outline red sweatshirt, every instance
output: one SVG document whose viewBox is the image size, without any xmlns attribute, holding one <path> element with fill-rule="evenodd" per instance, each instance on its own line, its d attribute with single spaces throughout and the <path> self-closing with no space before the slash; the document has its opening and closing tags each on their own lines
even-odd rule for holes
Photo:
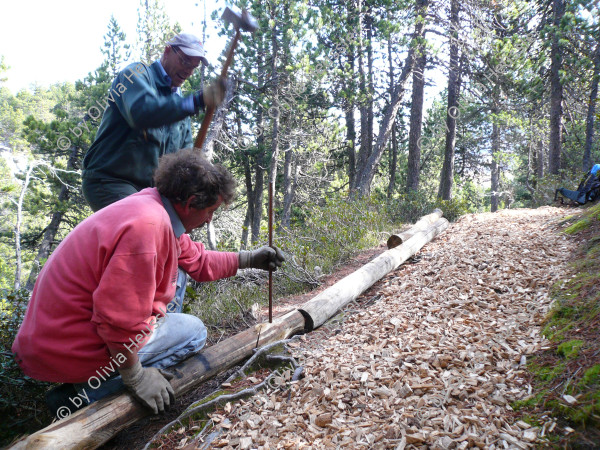
<svg viewBox="0 0 600 450">
<path fill-rule="evenodd" d="M 201 243 L 193 242 L 183 231 L 181 223 L 168 203 L 164 205 L 156 188 L 147 188 L 99 211 L 82 222 L 65 238 L 48 259 L 37 279 L 25 317 L 12 348 L 21 367 L 28 376 L 43 381 L 75 383 L 85 382 L 110 361 L 109 347 L 121 352 L 137 351 L 150 337 L 156 315 L 162 315 L 175 294 L 178 264 L 196 281 L 211 281 L 235 275 L 238 268 L 238 253 L 206 251 Z M 171 219 L 165 207 L 170 208 Z"/>
</svg>

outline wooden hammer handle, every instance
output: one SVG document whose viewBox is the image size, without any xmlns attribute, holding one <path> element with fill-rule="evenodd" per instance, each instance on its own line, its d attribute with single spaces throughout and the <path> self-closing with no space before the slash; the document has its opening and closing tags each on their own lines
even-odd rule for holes
<svg viewBox="0 0 600 450">
<path fill-rule="evenodd" d="M 194 148 L 201 149 L 203 145 L 215 112 L 215 107 L 207 107 L 201 126 L 194 144 Z M 238 29 L 229 47 L 226 60 L 223 66 L 220 77 L 225 80 L 227 75 L 228 69 L 232 62 L 234 53 L 238 43 L 241 34 L 239 29 Z"/>
</svg>

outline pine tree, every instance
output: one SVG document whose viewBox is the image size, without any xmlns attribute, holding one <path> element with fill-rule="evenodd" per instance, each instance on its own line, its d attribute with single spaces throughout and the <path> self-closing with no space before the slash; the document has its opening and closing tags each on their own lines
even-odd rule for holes
<svg viewBox="0 0 600 450">
<path fill-rule="evenodd" d="M 147 64 L 152 64 L 155 60 L 159 59 L 163 52 L 166 44 L 173 36 L 181 31 L 179 24 L 171 25 L 170 20 L 162 0 L 140 0 L 140 5 L 138 9 L 137 38 L 137 53 L 141 61 Z"/>
<path fill-rule="evenodd" d="M 126 34 L 122 32 L 116 20 L 112 14 L 108 26 L 108 30 L 104 37 L 104 43 L 101 50 L 105 57 L 105 64 L 111 77 L 115 78 L 121 67 L 124 62 L 128 61 L 131 55 L 129 44 L 126 43 Z"/>
</svg>

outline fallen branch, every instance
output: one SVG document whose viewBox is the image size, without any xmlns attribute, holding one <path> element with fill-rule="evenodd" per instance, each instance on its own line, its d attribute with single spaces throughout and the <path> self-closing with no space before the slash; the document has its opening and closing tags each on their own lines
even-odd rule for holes
<svg viewBox="0 0 600 450">
<path fill-rule="evenodd" d="M 289 339 L 282 340 L 268 344 L 255 351 L 255 354 L 244 363 L 244 365 L 231 375 L 224 383 L 231 383 L 236 377 L 245 377 L 245 370 L 249 367 L 261 356 L 271 350 L 271 349 L 280 345 L 285 345 L 290 342 L 298 338 L 298 336 L 295 336 Z M 293 367 L 296 368 L 297 364 Z"/>
<path fill-rule="evenodd" d="M 256 395 L 260 389 L 264 388 L 273 377 L 277 375 L 282 375 L 278 371 L 274 371 L 260 383 L 254 386 L 232 394 L 225 394 L 191 409 L 186 410 L 176 419 L 166 425 L 157 432 L 145 446 L 143 450 L 147 450 L 157 438 L 176 425 L 185 426 L 181 421 L 193 415 L 204 411 L 213 407 L 213 406 L 229 402 Z"/>
</svg>

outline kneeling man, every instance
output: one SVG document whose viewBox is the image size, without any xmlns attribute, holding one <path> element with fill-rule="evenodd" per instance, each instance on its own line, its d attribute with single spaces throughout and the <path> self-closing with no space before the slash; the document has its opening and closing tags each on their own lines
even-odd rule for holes
<svg viewBox="0 0 600 450">
<path fill-rule="evenodd" d="M 97 212 L 78 225 L 59 245 L 45 264 L 36 282 L 25 317 L 12 348 L 19 365 L 28 376 L 39 380 L 63 383 L 89 403 L 120 389 L 124 384 L 137 399 L 156 413 L 170 405 L 174 398 L 169 375 L 160 371 L 198 352 L 205 344 L 207 331 L 201 320 L 194 316 L 181 313 L 181 305 L 174 300 L 179 265 L 196 281 L 210 281 L 232 276 L 241 268 L 276 269 L 285 260 L 278 248 L 263 247 L 252 252 L 229 252 L 207 251 L 202 244 L 191 240 L 187 233 L 211 221 L 214 212 L 223 204 L 228 205 L 234 197 L 235 183 L 230 173 L 222 167 L 209 163 L 196 151 L 189 149 L 163 156 L 155 173 L 155 187 L 145 189 Z"/>
</svg>

